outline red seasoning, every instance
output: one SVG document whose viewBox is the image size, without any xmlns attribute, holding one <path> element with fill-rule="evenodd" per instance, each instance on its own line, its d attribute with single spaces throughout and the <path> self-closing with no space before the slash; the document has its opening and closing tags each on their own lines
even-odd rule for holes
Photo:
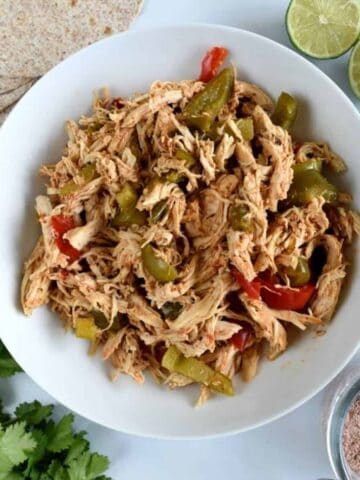
<svg viewBox="0 0 360 480">
<path fill-rule="evenodd" d="M 344 424 L 342 440 L 343 450 L 345 458 L 349 466 L 355 473 L 360 474 L 360 394 L 352 404 L 346 416 Z"/>
</svg>

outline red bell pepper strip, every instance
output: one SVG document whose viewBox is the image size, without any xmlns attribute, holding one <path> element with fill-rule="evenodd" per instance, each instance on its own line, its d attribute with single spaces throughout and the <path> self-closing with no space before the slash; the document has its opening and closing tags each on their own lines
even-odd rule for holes
<svg viewBox="0 0 360 480">
<path fill-rule="evenodd" d="M 233 345 L 242 353 L 247 347 L 250 339 L 251 339 L 253 335 L 253 331 L 251 327 L 243 327 L 243 329 L 233 335 L 230 340 Z"/>
<path fill-rule="evenodd" d="M 295 310 L 293 311 L 303 310 L 312 296 L 315 290 L 315 285 L 310 283 L 298 288 L 292 288 L 277 286 L 275 284 L 274 278 L 266 272 L 261 278 L 256 278 L 250 282 L 246 280 L 242 273 L 235 269 L 232 269 L 232 273 L 233 277 L 237 282 L 242 290 L 244 290 L 250 298 L 257 299 L 261 298 L 269 307 L 274 309 Z"/>
<path fill-rule="evenodd" d="M 217 75 L 219 68 L 227 56 L 229 51 L 223 47 L 214 47 L 206 53 L 202 61 L 201 66 L 201 73 L 199 79 L 200 81 L 207 82 Z"/>
<path fill-rule="evenodd" d="M 69 216 L 60 215 L 56 215 L 51 218 L 51 223 L 55 236 L 55 240 L 56 244 L 59 249 L 64 255 L 68 256 L 71 262 L 77 260 L 81 254 L 81 252 L 72 246 L 68 240 L 63 237 L 66 232 L 76 227 L 73 217 Z"/>
<path fill-rule="evenodd" d="M 246 280 L 243 274 L 237 270 L 233 268 L 231 271 L 233 277 L 237 282 L 242 290 L 244 290 L 250 298 L 255 299 L 259 299 L 260 297 L 261 284 L 261 280 L 257 278 L 251 281 L 250 282 Z"/>
<path fill-rule="evenodd" d="M 309 283 L 301 287 L 295 289 L 284 287 L 276 286 L 269 282 L 267 282 L 262 284 L 261 292 L 261 296 L 264 302 L 271 308 L 275 309 L 294 310 L 294 311 L 303 310 L 312 296 L 315 290 L 315 284 Z"/>
</svg>

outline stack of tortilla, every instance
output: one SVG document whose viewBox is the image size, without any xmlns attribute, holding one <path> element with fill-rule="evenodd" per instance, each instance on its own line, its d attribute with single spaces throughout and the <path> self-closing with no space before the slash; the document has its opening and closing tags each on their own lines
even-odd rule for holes
<svg viewBox="0 0 360 480">
<path fill-rule="evenodd" d="M 142 0 L 0 0 L 0 126 L 16 103 L 40 77 L 59 62 L 72 53 L 104 37 L 127 29 L 141 9 Z"/>
</svg>

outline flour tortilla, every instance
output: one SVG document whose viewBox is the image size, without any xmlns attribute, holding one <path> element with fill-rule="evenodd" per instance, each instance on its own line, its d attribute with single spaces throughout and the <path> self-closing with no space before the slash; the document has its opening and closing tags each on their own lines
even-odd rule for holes
<svg viewBox="0 0 360 480">
<path fill-rule="evenodd" d="M 120 31 L 126 30 L 141 8 L 142 0 L 0 0 L 0 76 L 35 77 L 42 75 L 59 62 L 72 53 L 101 38 Z"/>
<path fill-rule="evenodd" d="M 5 120 L 12 109 L 13 107 L 13 105 L 11 105 L 11 106 L 0 112 L 0 128 L 1 126 Z"/>
<path fill-rule="evenodd" d="M 35 82 L 31 80 L 26 83 L 17 88 L 16 88 L 12 90 L 7 93 L 0 94 L 0 112 L 16 103 L 27 91 L 32 85 Z"/>
<path fill-rule="evenodd" d="M 4 94 L 5 93 L 9 93 L 14 90 L 24 85 L 29 82 L 32 78 L 22 77 L 10 77 L 0 76 L 0 95 Z"/>
</svg>

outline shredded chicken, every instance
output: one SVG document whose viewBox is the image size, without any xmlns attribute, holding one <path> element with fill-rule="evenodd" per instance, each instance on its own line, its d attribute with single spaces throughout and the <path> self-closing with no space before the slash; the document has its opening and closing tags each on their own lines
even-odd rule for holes
<svg viewBox="0 0 360 480">
<path fill-rule="evenodd" d="M 265 338 L 269 343 L 268 357 L 272 360 L 285 350 L 287 346 L 287 335 L 284 326 L 278 321 L 274 312 L 270 310 L 262 300 L 249 298 L 246 294 L 242 294 L 241 299 L 250 317 L 254 323 L 253 325 L 258 338 Z"/>
<path fill-rule="evenodd" d="M 323 268 L 317 283 L 317 288 L 316 293 L 309 306 L 314 316 L 318 317 L 324 322 L 328 322 L 332 317 L 338 302 L 342 284 L 346 274 L 346 264 L 343 257 L 342 248 L 342 241 L 331 235 L 323 235 L 308 245 L 308 251 L 315 247 L 323 247 L 326 252 L 326 262 Z"/>
<path fill-rule="evenodd" d="M 266 241 L 261 252 L 256 260 L 255 267 L 256 271 L 263 271 L 269 268 L 276 271 L 278 263 L 294 266 L 300 254 L 300 248 L 317 237 L 325 232 L 329 226 L 329 221 L 323 209 L 324 201 L 321 197 L 314 199 L 304 207 L 293 207 L 278 215 L 275 219 L 269 226 Z"/>
<path fill-rule="evenodd" d="M 51 281 L 49 268 L 46 266 L 45 259 L 45 250 L 43 237 L 40 238 L 29 259 L 25 265 L 25 270 L 22 282 L 21 295 L 21 301 L 25 315 L 30 315 L 33 309 L 45 304 L 49 301 L 49 289 Z"/>
<path fill-rule="evenodd" d="M 345 171 L 345 163 L 324 143 L 307 142 L 298 145 L 286 130 L 272 122 L 273 101 L 256 85 L 235 79 L 228 101 L 219 110 L 209 131 L 198 129 L 188 122 L 184 110 L 207 86 L 202 81 L 154 82 L 146 94 L 138 94 L 128 99 L 111 98 L 106 90 L 94 100 L 93 114 L 66 123 L 67 144 L 58 163 L 40 167 L 41 174 L 47 177 L 47 194 L 36 197 L 36 210 L 42 233 L 25 266 L 21 290 L 21 302 L 25 314 L 30 315 L 35 308 L 46 304 L 79 336 L 91 340 L 92 350 L 101 349 L 103 358 L 113 366 L 113 380 L 122 372 L 142 384 L 145 370 L 150 370 L 155 380 L 175 389 L 195 382 L 190 373 L 165 368 L 161 363 L 169 346 L 175 348 L 185 365 L 189 358 L 203 362 L 199 373 L 207 372 L 207 379 L 202 382 L 198 406 L 210 398 L 212 372 L 229 381 L 236 375 L 248 382 L 255 377 L 263 350 L 272 361 L 287 348 L 287 328 L 291 325 L 302 331 L 323 325 L 331 319 L 338 303 L 346 267 L 344 244 L 350 244 L 360 232 L 360 217 L 351 207 L 351 194 L 340 192 L 334 205 L 318 192 L 301 202 L 291 202 L 290 188 L 294 185 L 294 166 L 314 159 L 327 164 L 336 172 Z M 281 295 L 299 289 L 291 284 L 300 260 L 313 269 L 311 280 L 316 286 L 303 309 L 294 309 L 288 305 L 274 307 L 264 301 L 265 278 L 271 278 L 283 288 Z M 316 266 L 319 249 L 325 253 L 325 261 Z M 247 133 L 240 129 L 244 118 L 251 127 Z"/>
<path fill-rule="evenodd" d="M 245 278 L 249 281 L 253 280 L 256 275 L 256 273 L 252 262 L 251 255 L 253 252 L 253 247 L 252 234 L 245 232 L 241 232 L 229 230 L 227 234 L 227 241 L 229 253 L 229 257 L 232 263 L 238 270 L 242 272 Z"/>
<path fill-rule="evenodd" d="M 241 375 L 242 379 L 246 382 L 250 382 L 256 375 L 259 361 L 261 353 L 261 343 L 256 343 L 245 350 L 242 356 Z"/>
<path fill-rule="evenodd" d="M 267 185 L 263 188 L 265 208 L 271 211 L 277 211 L 278 201 L 286 199 L 293 177 L 293 173 L 292 166 L 294 162 L 294 157 L 291 138 L 287 131 L 273 124 L 270 118 L 260 106 L 256 106 L 253 113 L 254 123 L 259 142 L 263 150 L 263 156 L 266 162 L 266 165 L 271 167 Z"/>
</svg>

